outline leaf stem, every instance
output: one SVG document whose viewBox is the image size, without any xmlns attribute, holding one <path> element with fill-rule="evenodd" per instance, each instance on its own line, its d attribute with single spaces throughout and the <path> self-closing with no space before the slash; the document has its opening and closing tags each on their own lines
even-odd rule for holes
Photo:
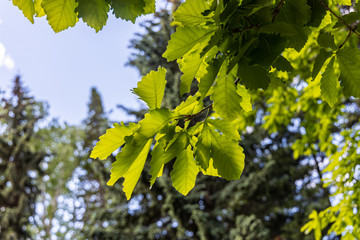
<svg viewBox="0 0 360 240">
<path fill-rule="evenodd" d="M 353 31 L 349 31 L 349 32 L 347 36 L 343 42 L 338 48 L 340 50 L 349 38 L 352 32 Z"/>
</svg>

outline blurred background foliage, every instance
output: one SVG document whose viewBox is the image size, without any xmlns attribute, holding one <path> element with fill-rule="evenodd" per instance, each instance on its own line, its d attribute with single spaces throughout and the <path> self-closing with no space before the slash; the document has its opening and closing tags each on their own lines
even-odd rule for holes
<svg viewBox="0 0 360 240">
<path fill-rule="evenodd" d="M 263 239 L 313 239 L 313 235 L 305 235 L 299 231 L 308 220 L 308 215 L 314 210 L 320 211 L 330 206 L 330 188 L 323 188 L 322 171 L 327 161 L 317 142 L 303 129 L 310 129 L 308 125 L 313 124 L 314 131 L 319 131 L 323 125 L 315 125 L 317 116 L 294 110 L 294 103 L 303 101 L 303 106 L 318 114 L 328 106 L 302 96 L 302 89 L 306 86 L 306 73 L 310 72 L 308 62 L 299 62 L 292 76 L 280 76 L 267 91 L 259 92 L 257 99 L 253 99 L 255 110 L 241 117 L 241 143 L 246 155 L 244 171 L 240 180 L 230 182 L 216 177 L 198 176 L 195 187 L 186 198 L 171 187 L 169 172 L 172 168 L 164 169 L 164 175 L 149 189 L 149 167 L 147 166 L 136 187 L 131 200 L 127 201 L 121 189 L 121 182 L 110 187 L 105 184 L 109 178 L 109 169 L 114 157 L 101 161 L 89 158 L 90 152 L 97 140 L 113 122 L 108 116 L 103 106 L 100 93 L 95 88 L 91 88 L 87 118 L 79 125 L 67 125 L 47 118 L 47 104 L 36 100 L 21 81 L 20 76 L 15 77 L 13 87 L 10 94 L 1 93 L 0 126 L 0 239 L 198 239 L 233 239 L 240 240 Z M 179 95 L 179 82 L 181 73 L 176 62 L 168 62 L 162 56 L 174 28 L 171 24 L 171 13 L 179 4 L 179 0 L 169 1 L 170 7 L 158 11 L 151 20 L 141 23 L 145 33 L 135 35 L 129 46 L 134 50 L 127 64 L 137 69 L 142 76 L 163 65 L 167 70 L 164 106 L 175 107 L 181 102 Z M 340 120 L 344 124 L 327 126 L 331 133 L 338 133 L 343 129 L 350 129 L 359 124 L 359 102 L 354 99 L 344 99 L 342 104 L 353 107 L 353 111 L 345 111 Z M 141 120 L 146 110 L 129 109 L 120 103 L 119 108 Z M 281 84 L 285 80 L 297 76 L 298 80 L 291 84 Z M 327 239 L 340 239 L 336 234 L 328 235 L 323 231 Z M 316 147 L 307 151 L 309 145 Z M 195 82 L 191 88 L 197 89 Z"/>
</svg>

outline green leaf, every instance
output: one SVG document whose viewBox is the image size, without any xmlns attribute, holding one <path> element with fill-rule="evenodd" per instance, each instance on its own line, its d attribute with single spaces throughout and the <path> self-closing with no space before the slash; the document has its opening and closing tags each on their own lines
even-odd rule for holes
<svg viewBox="0 0 360 240">
<path fill-rule="evenodd" d="M 156 8 L 155 7 L 155 0 L 145 0 L 144 14 L 146 14 L 155 13 Z"/>
<path fill-rule="evenodd" d="M 275 62 L 274 62 L 272 66 L 278 70 L 281 71 L 288 72 L 292 72 L 294 70 L 291 64 L 287 59 L 282 56 L 279 56 Z"/>
<path fill-rule="evenodd" d="M 221 66 L 222 65 L 224 60 L 225 60 L 225 57 L 221 57 L 221 58 L 214 59 L 209 65 L 206 70 L 207 72 L 201 79 L 199 85 L 199 91 L 201 95 L 202 100 L 203 99 L 206 97 L 218 74 Z"/>
<path fill-rule="evenodd" d="M 112 164 L 111 174 L 110 179 L 107 184 L 111 186 L 129 170 L 132 165 L 139 157 L 143 157 L 144 152 L 143 151 L 148 144 L 152 145 L 151 144 L 152 139 L 146 140 L 144 140 L 140 142 L 134 141 L 134 137 L 131 136 L 126 139 L 126 143 L 125 145 L 117 155 L 116 157 L 116 161 Z M 147 157 L 147 153 L 146 151 L 146 155 Z"/>
<path fill-rule="evenodd" d="M 225 62 L 221 68 L 219 75 L 216 81 L 216 85 L 214 87 L 214 91 L 211 97 L 213 101 L 213 106 L 216 112 L 223 118 L 231 121 L 237 118 L 240 114 L 242 109 L 240 105 L 241 97 L 237 94 L 236 89 L 235 83 L 235 78 L 232 74 L 228 75 L 226 74 L 227 66 L 227 62 Z"/>
<path fill-rule="evenodd" d="M 352 5 L 352 1 L 350 0 L 333 0 L 334 5 L 335 4 L 344 5 L 351 6 Z"/>
<path fill-rule="evenodd" d="M 360 52 L 358 48 L 345 47 L 338 51 L 337 57 L 341 72 L 340 78 L 341 82 L 341 86 L 343 86 L 344 92 L 347 96 L 360 97 Z"/>
<path fill-rule="evenodd" d="M 183 25 L 192 26 L 197 26 L 205 24 L 207 20 L 208 21 L 211 20 L 212 14 L 205 16 L 202 13 L 210 8 L 210 6 L 208 2 L 201 0 L 188 0 L 184 2 L 183 2 L 173 14 L 174 20 L 175 22 L 179 22 Z"/>
<path fill-rule="evenodd" d="M 77 3 L 73 0 L 43 0 L 41 4 L 41 5 L 45 12 L 47 16 L 47 19 L 49 24 L 55 32 L 59 32 L 75 25 L 77 21 L 78 20 L 77 15 L 75 12 L 75 8 L 77 7 Z"/>
<path fill-rule="evenodd" d="M 240 105 L 246 113 L 247 112 L 253 111 L 252 110 L 251 95 L 250 95 L 245 87 L 239 84 L 238 86 L 237 84 L 237 91 L 238 95 L 242 97 L 242 99 Z"/>
<path fill-rule="evenodd" d="M 221 177 L 218 172 L 218 170 L 214 168 L 213 163 L 213 159 L 210 159 L 208 168 L 205 170 L 201 169 L 201 170 L 204 175 L 217 177 Z"/>
<path fill-rule="evenodd" d="M 164 94 L 166 82 L 165 77 L 166 73 L 166 69 L 162 67 L 159 67 L 157 71 L 152 71 L 148 74 L 142 78 L 142 80 L 138 82 L 137 86 L 138 87 L 133 89 L 133 92 L 142 100 L 149 106 L 150 110 L 161 107 L 161 105 Z"/>
<path fill-rule="evenodd" d="M 194 159 L 192 151 L 190 146 L 188 146 L 185 150 L 181 151 L 178 156 L 173 167 L 173 169 L 170 174 L 172 183 L 175 189 L 179 192 L 184 195 L 187 195 L 191 189 L 195 186 L 196 177 L 199 171 L 199 169 Z"/>
<path fill-rule="evenodd" d="M 164 165 L 173 159 L 178 156 L 179 152 L 183 151 L 188 145 L 189 143 L 188 139 L 185 133 L 183 132 L 182 132 L 176 135 L 175 135 L 173 139 L 169 143 L 167 147 L 165 137 L 160 139 L 159 140 L 152 153 L 152 158 L 150 162 L 150 174 L 151 176 L 150 183 L 151 187 L 153 185 L 161 170 Z"/>
<path fill-rule="evenodd" d="M 142 119 L 139 123 L 141 127 L 137 130 L 135 137 L 137 139 L 145 139 L 152 138 L 166 125 L 173 119 L 172 115 L 168 109 L 163 108 L 161 109 L 150 110 L 150 112 L 146 114 L 145 113 L 144 119 Z"/>
<path fill-rule="evenodd" d="M 128 200 L 130 199 L 131 195 L 144 167 L 152 141 L 152 139 L 138 143 L 134 142 L 136 141 L 127 142 L 125 146 L 121 152 L 117 155 L 116 160 L 112 165 L 110 180 L 108 181 L 107 185 L 112 186 L 119 178 L 124 177 L 123 190 L 125 193 Z"/>
<path fill-rule="evenodd" d="M 312 74 L 312 79 L 314 80 L 317 76 L 323 66 L 323 65 L 328 58 L 332 56 L 332 53 L 327 51 L 323 49 L 321 49 L 320 52 L 316 58 L 313 69 Z"/>
<path fill-rule="evenodd" d="M 207 55 L 202 56 L 201 58 L 200 55 L 201 49 L 198 49 L 198 50 L 192 53 L 188 54 L 181 59 L 177 60 L 180 68 L 183 73 L 181 77 L 180 90 L 180 96 L 190 91 L 191 85 L 194 79 L 198 79 L 202 77 L 206 72 L 206 67 L 208 66 L 205 60 L 205 59 Z"/>
<path fill-rule="evenodd" d="M 273 63 L 279 56 L 284 51 L 286 43 L 285 38 L 280 37 L 280 35 L 268 34 L 260 34 L 258 38 L 258 46 L 254 49 L 251 51 L 250 56 L 251 59 L 249 63 L 251 65 L 258 64 L 264 67 L 265 68 L 270 67 Z"/>
<path fill-rule="evenodd" d="M 113 124 L 114 128 L 108 129 L 104 135 L 100 136 L 100 139 L 96 144 L 91 153 L 90 157 L 95 159 L 98 158 L 102 160 L 105 160 L 110 154 L 116 150 L 122 145 L 125 143 L 124 137 L 132 135 L 139 127 L 140 126 L 138 124 L 130 123 L 127 127 L 123 122 L 120 124 L 116 124 L 118 123 Z"/>
<path fill-rule="evenodd" d="M 334 70 L 334 62 L 335 58 L 333 57 L 330 61 L 326 68 L 325 72 L 322 75 L 321 84 L 320 86 L 322 99 L 326 101 L 329 105 L 331 107 L 333 107 L 336 102 L 338 101 L 337 86 L 338 82 L 338 78 L 335 73 Z"/>
<path fill-rule="evenodd" d="M 225 136 L 219 136 L 215 138 L 216 144 L 213 144 L 212 151 L 212 157 L 214 161 L 214 166 L 218 171 L 219 175 L 227 180 L 234 180 L 239 179 L 241 175 L 244 168 L 244 162 L 245 156 L 243 153 L 243 149 L 239 146 L 237 141 L 229 139 Z M 213 134 L 217 134 L 214 131 Z"/>
<path fill-rule="evenodd" d="M 34 23 L 34 17 L 33 17 L 35 14 L 35 9 L 33 0 L 12 0 L 13 4 L 14 5 L 18 7 L 23 13 L 26 18 L 32 23 Z"/>
<path fill-rule="evenodd" d="M 174 109 L 174 112 L 180 115 L 189 115 L 194 113 L 198 110 L 201 110 L 202 106 L 202 103 L 198 101 L 199 95 L 200 94 L 196 94 L 193 96 L 189 96 L 186 100 L 186 101 L 181 102 L 181 104 Z"/>
<path fill-rule="evenodd" d="M 276 18 L 276 21 L 284 21 L 289 23 L 293 23 L 303 25 L 307 23 L 310 20 L 311 16 L 311 10 L 309 5 L 307 5 L 307 0 L 286 0 L 283 6 L 281 7 L 280 12 Z"/>
<path fill-rule="evenodd" d="M 308 21 L 308 25 L 313 27 L 317 27 L 321 24 L 322 20 L 325 16 L 327 11 L 325 7 L 323 6 L 319 0 L 307 0 L 309 7 L 310 5 L 311 13 L 311 17 L 309 23 Z M 321 0 L 326 4 L 328 4 L 328 1 L 326 0 Z"/>
<path fill-rule="evenodd" d="M 244 158 L 243 149 L 239 145 L 237 140 L 233 140 L 228 137 L 224 135 L 220 135 L 216 130 L 205 123 L 203 129 L 201 133 L 201 142 L 206 148 L 211 149 L 211 157 L 213 158 L 214 164 L 215 169 L 217 169 L 220 176 L 228 180 L 232 180 L 239 179 L 242 173 L 244 166 Z"/>
<path fill-rule="evenodd" d="M 259 66 L 250 66 L 245 63 L 246 62 L 240 62 L 238 68 L 238 73 L 237 71 L 238 76 L 240 79 L 240 83 L 244 85 L 248 89 L 256 89 L 260 88 L 265 89 L 267 88 L 270 82 L 269 74 L 264 69 Z"/>
<path fill-rule="evenodd" d="M 106 0 L 78 0 L 78 7 L 76 8 L 76 12 L 78 12 L 78 17 L 83 19 L 83 21 L 87 23 L 87 25 L 95 29 L 96 31 L 97 32 L 103 28 L 103 27 L 106 23 L 108 18 L 109 6 L 105 1 Z"/>
<path fill-rule="evenodd" d="M 129 21 L 129 20 L 135 23 L 136 18 L 145 13 L 145 9 L 143 9 L 147 6 L 146 11 L 151 11 L 153 7 L 149 1 L 146 2 L 150 4 L 145 6 L 145 1 L 143 0 L 130 0 L 132 1 L 126 0 L 110 0 L 111 9 L 113 9 L 113 14 L 118 18 Z"/>
<path fill-rule="evenodd" d="M 328 32 L 325 32 L 321 31 L 317 39 L 318 44 L 322 47 L 327 48 L 333 48 L 331 49 L 336 50 L 337 48 L 336 44 L 335 46 L 334 38 L 332 34 Z"/>
<path fill-rule="evenodd" d="M 226 136 L 232 139 L 236 140 L 240 140 L 240 136 L 238 131 L 235 125 L 228 121 L 221 119 L 209 119 L 208 118 L 207 123 L 211 125 L 216 129 L 220 131 Z"/>
<path fill-rule="evenodd" d="M 187 53 L 195 47 L 195 45 L 204 43 L 208 42 L 210 38 L 215 32 L 214 28 L 210 28 L 188 27 L 177 27 L 176 32 L 171 35 L 171 39 L 168 43 L 167 50 L 164 52 L 163 57 L 170 61 L 183 57 Z"/>
<path fill-rule="evenodd" d="M 34 0 L 34 5 L 35 9 L 36 17 L 40 17 L 45 16 L 45 12 L 44 10 L 41 6 L 42 0 Z"/>
</svg>

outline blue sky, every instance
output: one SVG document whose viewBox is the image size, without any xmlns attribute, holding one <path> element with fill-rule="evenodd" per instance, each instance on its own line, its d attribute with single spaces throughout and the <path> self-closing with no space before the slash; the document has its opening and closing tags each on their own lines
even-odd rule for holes
<svg viewBox="0 0 360 240">
<path fill-rule="evenodd" d="M 138 19 L 136 25 L 110 16 L 107 24 L 102 31 L 96 33 L 80 20 L 75 27 L 55 34 L 47 23 L 44 17 L 35 19 L 35 24 L 31 24 L 22 14 L 18 8 L 12 5 L 11 1 L 1 0 L 0 5 L 0 90 L 8 90 L 15 75 L 20 74 L 25 84 L 30 90 L 32 95 L 38 100 L 48 101 L 50 108 L 50 116 L 58 118 L 71 124 L 76 124 L 86 117 L 89 97 L 91 87 L 95 86 L 101 93 L 106 110 L 114 110 L 110 117 L 113 120 L 119 121 L 128 119 L 125 113 L 115 108 L 118 103 L 135 108 L 140 107 L 140 102 L 130 91 L 136 84 L 140 77 L 136 69 L 124 66 L 132 50 L 128 48 L 130 39 L 134 38 L 134 33 L 142 31 L 138 23 L 144 19 Z"/>
</svg>

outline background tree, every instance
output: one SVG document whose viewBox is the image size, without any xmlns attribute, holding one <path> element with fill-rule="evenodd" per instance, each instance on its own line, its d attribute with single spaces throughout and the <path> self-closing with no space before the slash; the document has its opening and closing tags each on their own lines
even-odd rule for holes
<svg viewBox="0 0 360 240">
<path fill-rule="evenodd" d="M 110 204 L 104 206 L 96 215 L 99 222 L 91 225 L 98 229 L 92 237 L 107 236 L 110 240 L 122 235 L 124 239 L 134 236 L 138 239 L 166 239 L 170 238 L 187 239 L 235 239 L 241 237 L 245 239 L 272 239 L 279 237 L 290 239 L 312 239 L 311 235 L 307 237 L 300 232 L 301 226 L 307 222 L 306 217 L 314 209 L 321 209 L 329 206 L 328 194 L 327 190 L 322 190 L 318 176 L 312 176 L 316 166 L 309 163 L 309 159 L 303 157 L 294 161 L 291 146 L 300 134 L 300 129 L 291 130 L 292 126 L 284 126 L 279 130 L 279 134 L 271 134 L 262 127 L 263 119 L 269 107 L 263 97 L 259 97 L 255 105 L 257 109 L 243 119 L 242 140 L 243 147 L 246 151 L 246 167 L 243 173 L 241 180 L 228 182 L 221 179 L 204 176 L 199 176 L 195 187 L 185 199 L 171 187 L 169 174 L 171 167 L 166 169 L 164 174 L 155 184 L 150 191 L 147 186 L 150 179 L 148 165 L 142 175 L 134 191 L 134 198 L 129 203 L 118 191 L 111 191 L 106 199 L 112 199 Z M 162 38 L 169 39 L 171 16 L 169 10 L 162 9 L 152 21 L 148 21 L 143 25 L 146 33 L 137 35 L 137 39 L 131 40 L 131 47 L 136 50 L 130 59 L 129 64 L 137 68 L 141 74 L 156 69 L 160 65 L 166 66 L 170 68 L 167 72 L 167 78 L 171 86 L 179 86 L 181 73 L 175 62 L 168 62 L 163 58 L 161 49 L 165 51 Z M 164 104 L 169 104 L 168 98 L 172 99 L 169 103 L 180 103 L 179 91 L 170 91 L 166 87 Z M 244 127 L 255 119 L 257 123 L 248 131 Z M 142 117 L 143 111 L 136 112 L 132 109 L 129 113 Z M 104 223 L 108 224 L 106 228 L 102 227 Z M 117 183 L 116 188 L 121 186 Z"/>
<path fill-rule="evenodd" d="M 1 101 L 0 118 L 0 170 L 1 174 L 0 179 L 0 234 L 3 239 L 26 239 L 30 237 L 29 225 L 34 223 L 35 207 L 36 201 L 40 194 L 39 183 L 44 173 L 41 165 L 44 161 L 47 155 L 44 149 L 34 144 L 38 137 L 39 123 L 47 114 L 47 107 L 44 103 L 36 101 L 33 97 L 29 96 L 28 90 L 23 85 L 18 75 L 15 79 L 10 98 L 3 97 Z"/>
</svg>

